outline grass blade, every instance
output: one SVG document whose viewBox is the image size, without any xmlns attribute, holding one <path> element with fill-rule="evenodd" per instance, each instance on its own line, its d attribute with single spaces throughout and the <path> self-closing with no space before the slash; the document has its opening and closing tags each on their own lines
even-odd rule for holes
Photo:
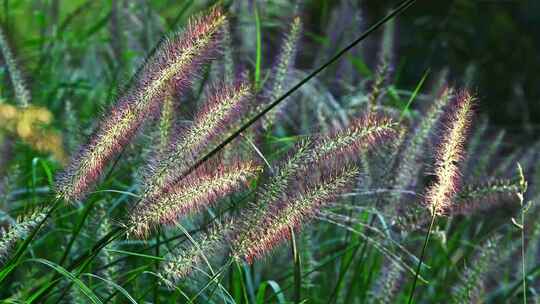
<svg viewBox="0 0 540 304">
<path fill-rule="evenodd" d="M 31 259 L 25 261 L 40 263 L 47 266 L 51 268 L 66 278 L 77 286 L 92 303 L 97 304 L 102 304 L 101 300 L 98 297 L 95 293 L 91 290 L 79 279 L 70 272 L 61 266 L 55 263 L 48 260 L 39 258 Z"/>
<path fill-rule="evenodd" d="M 123 288 L 119 285 L 112 281 L 90 273 L 87 273 L 82 275 L 93 277 L 101 280 L 111 285 L 121 293 L 132 303 L 137 304 L 137 303 L 133 297 Z"/>
</svg>

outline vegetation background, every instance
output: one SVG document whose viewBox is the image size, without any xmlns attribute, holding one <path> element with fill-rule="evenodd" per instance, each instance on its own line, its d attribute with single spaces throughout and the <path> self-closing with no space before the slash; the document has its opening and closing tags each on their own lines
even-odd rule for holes
<svg viewBox="0 0 540 304">
<path fill-rule="evenodd" d="M 7 303 L 42 302 L 149 302 L 304 303 L 385 303 L 405 302 L 409 299 L 415 270 L 428 226 L 424 223 L 415 228 L 384 230 L 395 223 L 380 202 L 387 202 L 384 196 L 358 196 L 357 209 L 336 207 L 296 235 L 296 243 L 288 242 L 254 265 L 237 263 L 227 268 L 219 282 L 200 276 L 182 280 L 172 292 L 155 276 L 164 257 L 186 239 L 183 231 L 163 228 L 145 242 L 125 238 L 110 244 L 83 268 L 73 266 L 114 226 L 122 223 L 132 193 L 139 191 L 140 170 L 147 156 L 144 147 L 154 134 L 146 132 L 130 148 L 99 185 L 100 190 L 84 203 L 62 205 L 28 245 L 23 240 L 32 230 L 16 224 L 25 218 L 36 221 L 29 214 L 51 201 L 55 176 L 96 127 L 99 118 L 163 36 L 186 26 L 189 17 L 207 10 L 216 1 L 122 0 L 1 0 L 0 23 L 37 111 L 13 116 L 10 107 L 19 101 L 5 56 L 0 56 L 0 130 L 1 226 L 21 232 L 16 247 L 4 256 L 0 287 L 0 298 Z M 434 226 L 414 300 L 420 303 L 506 302 L 539 301 L 540 276 L 539 251 L 540 223 L 536 222 L 539 180 L 540 78 L 540 2 L 531 0 L 454 0 L 450 1 L 419 1 L 393 20 L 395 31 L 390 43 L 384 44 L 384 28 L 374 32 L 348 55 L 317 77 L 317 82 L 293 98 L 301 100 L 307 96 L 333 96 L 308 99 L 311 103 L 323 104 L 335 99 L 338 111 L 356 111 L 354 100 L 363 100 L 372 94 L 379 72 L 381 52 L 390 44 L 390 75 L 381 86 L 381 104 L 397 113 L 416 131 L 434 99 L 439 79 L 451 86 L 468 88 L 476 95 L 475 114 L 462 173 L 465 185 L 497 181 L 505 185 L 518 185 L 517 162 L 523 166 L 530 187 L 520 203 L 518 190 L 483 193 L 472 210 L 441 220 Z M 251 1 L 222 1 L 231 14 L 232 51 L 237 70 L 262 71 L 261 82 L 270 77 L 284 36 L 297 9 L 304 26 L 294 65 L 300 76 L 314 69 L 398 5 L 399 1 L 303 1 L 298 9 L 294 0 Z M 284 157 L 298 137 L 317 129 L 327 130 L 339 120 L 338 115 L 326 114 L 325 119 L 285 117 L 261 145 L 262 152 L 271 164 Z M 215 77 L 207 67 L 176 114 L 183 120 L 190 120 L 197 111 L 205 79 Z M 436 140 L 430 139 L 427 146 L 414 152 L 425 155 L 415 191 L 430 183 Z M 243 192 L 226 199 L 223 208 L 217 207 L 185 225 L 196 234 L 215 215 L 241 201 Z M 399 148 L 385 147 L 371 156 L 370 163 L 387 166 L 382 157 Z M 382 183 L 367 185 L 363 192 L 382 188 L 391 178 L 375 170 L 368 178 L 379 177 Z M 10 269 L 12 252 L 21 253 L 21 261 Z M 410 268 L 391 269 L 396 260 Z M 444 132 L 432 126 L 430 138 Z M 385 219 L 374 225 L 373 213 Z"/>
</svg>

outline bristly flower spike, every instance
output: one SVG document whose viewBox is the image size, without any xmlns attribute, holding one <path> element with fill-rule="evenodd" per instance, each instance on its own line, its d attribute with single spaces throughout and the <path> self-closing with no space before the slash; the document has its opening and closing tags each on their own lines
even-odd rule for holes
<svg viewBox="0 0 540 304">
<path fill-rule="evenodd" d="M 27 107 L 30 103 L 31 96 L 30 92 L 27 87 L 21 72 L 18 67 L 16 60 L 8 43 L 8 39 L 3 30 L 0 26 L 0 50 L 8 69 L 14 90 L 17 103 L 21 107 Z"/>
<path fill-rule="evenodd" d="M 35 227 L 44 220 L 47 215 L 49 208 L 43 208 L 42 210 L 38 210 L 28 215 L 25 215 L 12 225 L 5 232 L 2 228 L 0 231 L 0 262 L 7 258 L 11 250 L 18 240 L 24 239 L 32 230 Z"/>
<path fill-rule="evenodd" d="M 444 107 L 448 104 L 451 99 L 453 92 L 452 88 L 444 88 L 440 94 L 435 100 L 433 104 L 424 116 L 419 124 L 415 129 L 411 137 L 407 140 L 404 148 L 400 155 L 401 157 L 396 170 L 396 175 L 394 179 L 394 187 L 401 190 L 409 187 L 418 176 L 421 168 L 422 158 L 426 151 L 426 145 L 430 135 L 433 131 L 443 112 Z M 402 197 L 400 193 L 395 197 L 398 202 Z"/>
<path fill-rule="evenodd" d="M 163 42 L 157 50 L 144 65 L 131 85 L 119 99 L 117 103 L 103 119 L 87 145 L 81 149 L 58 180 L 57 195 L 67 201 L 81 199 L 102 174 L 107 163 L 122 150 L 125 145 L 130 142 L 147 118 L 157 115 L 162 102 L 166 94 L 176 89 L 181 91 L 187 87 L 195 76 L 201 65 L 211 59 L 217 53 L 220 40 L 221 27 L 226 21 L 225 15 L 217 7 L 206 16 L 190 21 L 184 33 L 174 35 Z"/>
<path fill-rule="evenodd" d="M 159 133 L 160 137 L 159 144 L 159 152 L 164 153 L 169 144 L 171 136 L 171 132 L 174 124 L 174 98 L 171 94 L 167 94 L 164 99 L 163 104 L 161 111 L 159 123 Z"/>
<path fill-rule="evenodd" d="M 177 140 L 173 140 L 169 148 L 154 163 L 153 167 L 147 169 L 147 178 L 144 185 L 143 201 L 157 195 L 172 184 L 195 162 L 197 157 L 213 147 L 217 138 L 232 131 L 241 121 L 243 113 L 252 97 L 252 89 L 250 84 L 246 81 L 233 85 L 222 85 L 211 93 L 209 99 L 197 114 L 191 127 L 186 130 Z"/>
<path fill-rule="evenodd" d="M 277 245 L 290 237 L 290 227 L 298 229 L 308 221 L 315 216 L 317 211 L 324 207 L 326 203 L 333 200 L 347 189 L 358 177 L 359 171 L 357 167 L 351 166 L 320 179 L 304 191 L 290 195 L 286 193 L 284 198 L 273 203 L 262 215 L 259 221 L 258 225 L 252 225 L 248 230 L 239 232 L 233 237 L 232 253 L 235 258 L 244 260 L 250 263 L 255 259 L 263 256 Z"/>
<path fill-rule="evenodd" d="M 227 241 L 227 237 L 234 226 L 231 220 L 226 220 L 217 224 L 213 224 L 207 231 L 199 237 L 195 239 L 188 246 L 184 246 L 168 253 L 165 257 L 165 262 L 162 264 L 160 276 L 164 278 L 167 284 L 176 284 L 180 280 L 188 276 L 196 270 L 203 268 L 203 264 L 216 255 L 218 251 L 225 250 L 228 246 Z"/>
<path fill-rule="evenodd" d="M 473 214 L 474 212 L 486 210 L 503 205 L 510 205 L 516 203 L 519 199 L 520 187 L 517 181 L 509 180 L 495 180 L 479 185 L 467 186 L 457 194 L 455 198 L 456 202 L 449 207 L 447 211 L 450 215 L 464 214 L 467 215 Z"/>
<path fill-rule="evenodd" d="M 232 238 L 235 257 L 250 262 L 254 259 L 262 256 L 276 245 L 289 237 L 289 227 L 299 228 L 313 217 L 317 211 L 324 207 L 326 203 L 334 199 L 351 185 L 358 175 L 359 171 L 356 166 L 350 166 L 349 163 L 358 159 L 358 152 L 370 147 L 379 141 L 395 133 L 395 124 L 390 120 L 371 116 L 355 120 L 348 128 L 326 136 L 321 136 L 314 140 L 307 140 L 299 144 L 295 152 L 280 167 L 275 175 L 270 179 L 268 184 L 258 196 L 259 201 L 250 208 L 244 215 L 242 222 L 236 227 Z"/>
<path fill-rule="evenodd" d="M 337 131 L 330 135 L 321 137 L 315 141 L 311 158 L 311 162 L 321 162 L 323 160 L 329 164 L 341 163 L 341 165 L 350 160 L 355 160 L 359 151 L 374 145 L 379 141 L 387 138 L 396 135 L 396 123 L 388 118 L 378 118 L 373 115 L 369 115 L 351 122 L 351 126 L 343 130 Z"/>
<path fill-rule="evenodd" d="M 225 166 L 221 165 L 217 167 L 210 165 L 202 166 L 184 178 L 172 185 L 166 192 L 155 198 L 139 204 L 132 213 L 129 219 L 129 233 L 139 237 L 145 237 L 152 228 L 160 224 L 174 224 L 182 217 L 197 211 L 204 207 L 208 207 L 217 200 L 238 189 L 261 169 L 251 162 L 237 162 L 233 164 Z"/>
<path fill-rule="evenodd" d="M 435 162 L 435 181 L 433 185 L 429 187 L 425 195 L 425 203 L 433 216 L 442 214 L 448 209 L 455 194 L 459 183 L 460 177 L 459 165 L 462 159 L 463 149 L 471 119 L 472 113 L 472 104 L 474 99 L 468 91 L 463 91 L 458 94 L 455 104 L 451 109 L 448 119 L 444 127 L 441 141 L 438 147 Z"/>
<path fill-rule="evenodd" d="M 302 23 L 300 17 L 296 16 L 293 20 L 289 30 L 282 43 L 281 49 L 276 62 L 268 91 L 268 98 L 270 102 L 274 101 L 281 96 L 286 88 L 287 78 L 294 64 L 300 36 L 302 28 Z M 279 115 L 286 103 L 282 103 L 280 106 L 266 114 L 263 120 L 263 128 L 268 129 L 273 125 L 277 115 Z"/>
</svg>

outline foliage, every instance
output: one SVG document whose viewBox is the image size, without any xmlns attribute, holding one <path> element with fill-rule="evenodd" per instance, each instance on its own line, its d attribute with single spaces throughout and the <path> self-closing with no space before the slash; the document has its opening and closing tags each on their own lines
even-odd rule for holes
<svg viewBox="0 0 540 304">
<path fill-rule="evenodd" d="M 361 7 L 348 0 L 319 9 L 330 26 L 323 36 L 311 31 L 303 5 L 277 1 L 186 1 L 176 5 L 166 1 L 116 1 L 98 4 L 93 1 L 40 2 L 43 14 L 29 1 L 5 4 L 0 42 L 4 66 L 0 71 L 1 193 L 0 298 L 7 303 L 107 302 L 298 303 L 393 303 L 413 299 L 424 303 L 453 302 L 505 302 L 537 297 L 540 223 L 534 195 L 540 185 L 539 144 L 520 147 L 480 118 L 475 106 L 483 100 L 468 89 L 449 86 L 445 71 L 424 74 L 411 89 L 401 85 L 396 39 L 399 16 L 384 24 L 379 40 L 369 36 L 378 53 L 373 61 L 361 44 L 352 48 L 334 64 L 326 67 L 324 62 L 359 35 L 355 27 L 362 16 Z M 36 31 L 17 18 L 29 12 L 38 14 Z M 321 66 L 326 68 L 292 92 L 292 88 Z"/>
</svg>

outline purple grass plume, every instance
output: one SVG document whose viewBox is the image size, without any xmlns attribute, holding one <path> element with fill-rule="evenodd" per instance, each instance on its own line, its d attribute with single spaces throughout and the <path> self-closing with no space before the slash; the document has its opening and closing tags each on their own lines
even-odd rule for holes
<svg viewBox="0 0 540 304">
<path fill-rule="evenodd" d="M 175 90 L 182 91 L 188 87 L 202 65 L 217 55 L 219 49 L 221 28 L 226 21 L 226 17 L 219 8 L 214 8 L 205 16 L 191 20 L 183 33 L 173 35 L 164 41 L 150 58 L 146 62 L 130 86 L 121 96 L 113 107 L 107 112 L 88 143 L 79 150 L 65 170 L 58 178 L 57 196 L 67 201 L 82 199 L 103 173 L 105 168 L 109 161 L 120 153 L 123 149 L 134 137 L 145 121 L 149 118 L 159 115 L 159 109 L 167 93 Z"/>
<path fill-rule="evenodd" d="M 463 155 L 463 150 L 469 127 L 470 127 L 472 115 L 472 105 L 474 98 L 466 91 L 462 91 L 458 96 L 450 111 L 449 115 L 442 131 L 442 139 L 437 150 L 435 165 L 435 182 L 427 190 L 425 196 L 425 204 L 433 216 L 444 214 L 450 207 L 452 201 L 457 191 L 461 177 L 459 168 Z"/>
<path fill-rule="evenodd" d="M 317 214 L 328 203 L 335 200 L 353 185 L 359 175 L 359 169 L 355 164 L 358 160 L 358 152 L 373 146 L 380 141 L 386 139 L 395 134 L 394 123 L 390 120 L 385 118 L 377 119 L 373 117 L 367 117 L 353 122 L 349 128 L 335 132 L 326 136 L 321 136 L 311 142 L 307 140 L 299 144 L 296 151 L 283 164 L 265 186 L 258 196 L 259 201 L 253 204 L 243 215 L 242 220 L 231 237 L 234 257 L 251 263 L 256 259 L 262 257 L 272 249 L 290 237 L 290 228 L 298 230 Z"/>
<path fill-rule="evenodd" d="M 174 184 L 198 159 L 216 145 L 218 140 L 233 132 L 240 123 L 252 97 L 252 86 L 245 81 L 234 85 L 223 85 L 213 90 L 204 106 L 196 115 L 193 124 L 176 139 L 173 139 L 168 149 L 155 160 L 147 170 L 143 190 L 143 195 L 142 205 L 160 195 Z"/>
<path fill-rule="evenodd" d="M 239 189 L 246 184 L 249 179 L 257 174 L 260 168 L 252 162 L 236 162 L 230 165 L 222 165 L 214 166 L 210 162 L 198 168 L 193 172 L 177 182 L 171 185 L 166 192 L 151 200 L 139 203 L 130 216 L 128 225 L 129 229 L 129 233 L 139 238 L 147 236 L 152 228 L 161 224 L 174 224 L 183 217 L 199 210 L 210 206 L 221 198 Z"/>
<path fill-rule="evenodd" d="M 339 171 L 320 178 L 311 185 L 297 185 L 300 187 L 306 187 L 306 189 L 299 189 L 297 193 L 292 191 L 282 194 L 283 198 L 274 202 L 265 210 L 267 210 L 259 220 L 258 225 L 251 226 L 248 230 L 244 231 L 234 240 L 232 253 L 235 258 L 251 263 L 256 259 L 264 256 L 275 247 L 290 237 L 290 228 L 298 230 L 316 215 L 317 211 L 324 207 L 326 203 L 333 201 L 342 193 L 352 186 L 359 174 L 358 168 L 354 166 L 347 166 Z"/>
</svg>

